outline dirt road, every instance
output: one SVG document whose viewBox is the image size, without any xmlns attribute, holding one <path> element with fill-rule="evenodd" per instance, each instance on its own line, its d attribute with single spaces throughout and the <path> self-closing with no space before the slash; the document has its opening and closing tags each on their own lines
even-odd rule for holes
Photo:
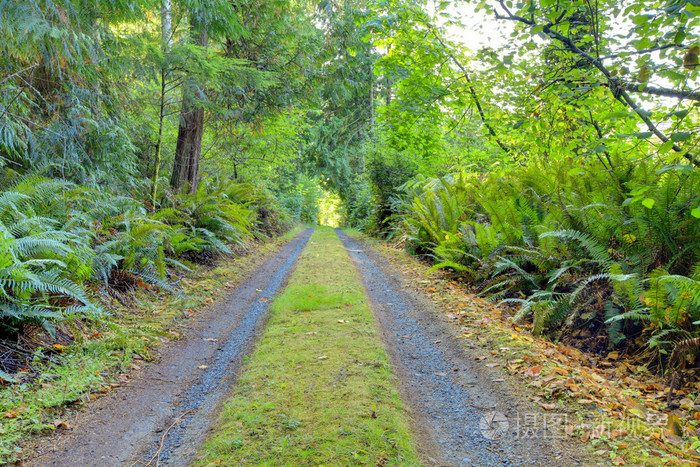
<svg viewBox="0 0 700 467">
<path fill-rule="evenodd" d="M 523 430 L 525 422 L 549 420 L 553 425 L 557 420 L 552 413 L 546 417 L 523 398 L 524 394 L 484 371 L 484 365 L 478 361 L 484 353 L 483 349 L 472 351 L 457 338 L 454 326 L 448 326 L 434 304 L 419 294 L 411 292 L 403 277 L 381 256 L 368 247 L 339 231 L 340 236 L 363 277 L 366 291 L 373 305 L 374 313 L 391 359 L 392 368 L 400 382 L 400 391 L 411 412 L 413 430 L 418 438 L 418 448 L 423 458 L 430 464 L 455 466 L 580 465 L 576 450 L 563 435 L 562 426 L 544 426 L 540 423 Z"/>
<path fill-rule="evenodd" d="M 162 465 L 187 465 L 191 462 L 216 416 L 219 406 L 232 387 L 244 357 L 250 353 L 265 322 L 265 316 L 270 300 L 281 288 L 296 260 L 312 233 L 310 228 L 290 242 L 238 287 L 226 301 L 191 323 L 185 338 L 161 349 L 162 359 L 139 372 L 127 385 L 90 404 L 86 410 L 70 420 L 71 432 L 50 438 L 37 448 L 39 452 L 25 464 L 39 466 L 111 466 L 147 463 L 157 457 Z"/>
<path fill-rule="evenodd" d="M 71 432 L 47 439 L 38 445 L 36 453 L 25 465 L 97 465 L 101 466 L 136 465 L 158 461 L 160 465 L 187 465 L 191 463 L 214 420 L 223 401 L 233 386 L 245 356 L 251 352 L 263 326 L 269 301 L 280 289 L 311 234 L 309 229 L 293 240 L 234 291 L 226 302 L 197 319 L 185 338 L 161 349 L 163 358 L 140 371 L 131 382 L 89 405 L 87 409 L 70 420 Z M 561 440 L 543 431 L 524 437 L 519 430 L 521 416 L 532 410 L 510 386 L 501 384 L 484 372 L 442 319 L 432 303 L 407 289 L 399 273 L 392 270 L 386 260 L 368 247 L 338 231 L 362 275 L 383 340 L 391 357 L 393 369 L 398 378 L 402 396 L 409 408 L 419 452 L 427 465 L 576 465 L 581 462 Z"/>
</svg>

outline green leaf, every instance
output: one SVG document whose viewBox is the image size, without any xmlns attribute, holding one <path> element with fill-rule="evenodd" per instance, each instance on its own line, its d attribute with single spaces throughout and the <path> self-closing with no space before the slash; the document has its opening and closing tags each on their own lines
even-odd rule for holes
<svg viewBox="0 0 700 467">
<path fill-rule="evenodd" d="M 661 153 L 665 153 L 671 150 L 673 146 L 673 141 L 669 140 L 660 146 L 658 151 Z"/>
<path fill-rule="evenodd" d="M 655 204 L 655 200 L 650 198 L 644 198 L 646 199 L 642 200 L 642 205 L 649 209 L 652 209 Z"/>
<path fill-rule="evenodd" d="M 690 111 L 687 109 L 677 111 L 668 113 L 664 118 L 673 117 L 677 117 L 678 119 L 682 119 L 686 117 Z"/>
<path fill-rule="evenodd" d="M 647 132 L 640 132 L 632 133 L 632 135 L 639 139 L 647 139 L 653 136 L 653 132 L 649 132 L 651 131 Z"/>
<path fill-rule="evenodd" d="M 696 208 L 695 207 L 692 211 L 691 209 L 691 215 L 696 218 L 700 218 L 700 207 Z"/>
<path fill-rule="evenodd" d="M 671 141 L 676 142 L 681 142 L 689 140 L 692 136 L 690 132 L 679 132 L 671 135 Z"/>
</svg>

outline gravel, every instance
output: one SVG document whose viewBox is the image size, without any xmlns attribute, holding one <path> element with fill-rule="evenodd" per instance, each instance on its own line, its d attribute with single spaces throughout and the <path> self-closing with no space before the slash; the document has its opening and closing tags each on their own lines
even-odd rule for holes
<svg viewBox="0 0 700 467">
<path fill-rule="evenodd" d="M 570 453 L 563 454 L 561 444 L 569 440 L 549 439 L 540 432 L 529 436 L 518 436 L 518 425 L 526 414 L 543 419 L 544 415 L 522 400 L 520 395 L 511 393 L 507 386 L 493 378 L 457 338 L 453 326 L 448 325 L 433 303 L 404 286 L 403 279 L 386 259 L 368 247 L 338 230 L 338 234 L 348 250 L 361 274 L 391 360 L 392 367 L 399 381 L 401 395 L 408 406 L 420 453 L 426 463 L 435 465 L 476 466 L 575 465 L 577 461 Z M 479 354 L 488 353 L 488 349 L 482 349 Z"/>
<path fill-rule="evenodd" d="M 142 465 L 158 458 L 160 465 L 186 465 L 191 464 L 198 449 L 215 420 L 222 403 L 233 386 L 246 355 L 250 354 L 266 322 L 266 311 L 276 293 L 280 290 L 314 229 L 309 229 L 298 236 L 260 267 L 235 290 L 225 302 L 187 322 L 186 337 L 161 348 L 162 358 L 159 362 L 147 365 L 128 384 L 89 404 L 86 411 L 69 420 L 71 432 L 48 438 L 35 447 L 36 455 L 26 461 L 25 465 L 49 466 L 90 465 L 108 466 L 125 465 Z"/>
</svg>

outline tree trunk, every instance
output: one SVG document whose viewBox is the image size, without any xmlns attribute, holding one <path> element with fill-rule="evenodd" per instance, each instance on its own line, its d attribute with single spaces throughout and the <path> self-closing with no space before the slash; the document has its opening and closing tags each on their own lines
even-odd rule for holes
<svg viewBox="0 0 700 467">
<path fill-rule="evenodd" d="M 204 131 L 204 109 L 197 104 L 195 96 L 197 92 L 197 84 L 191 81 L 184 86 L 183 97 L 175 156 L 171 181 L 172 188 L 177 191 L 187 184 L 191 193 L 196 191 L 199 179 L 199 164 L 201 155 L 202 139 Z M 207 46 L 207 35 L 203 25 L 198 24 L 195 20 L 191 18 L 191 34 L 193 43 L 202 47 Z"/>
<path fill-rule="evenodd" d="M 204 127 L 204 109 L 192 104 L 191 99 L 186 98 L 183 102 L 183 108 L 181 113 L 173 171 L 171 181 L 171 186 L 177 191 L 187 184 L 189 184 L 189 192 L 195 192 L 197 188 L 199 172 L 199 162 L 201 154 L 202 139 Z"/>
</svg>

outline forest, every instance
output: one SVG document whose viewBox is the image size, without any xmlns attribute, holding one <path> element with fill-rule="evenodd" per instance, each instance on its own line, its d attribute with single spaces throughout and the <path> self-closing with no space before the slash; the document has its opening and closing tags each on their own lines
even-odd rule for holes
<svg viewBox="0 0 700 467">
<path fill-rule="evenodd" d="M 470 290 L 506 310 L 520 329 L 600 355 L 616 350 L 642 360 L 654 374 L 670 376 L 695 369 L 700 340 L 700 157 L 698 70 L 700 63 L 700 2 L 696 0 L 593 1 L 589 0 L 424 0 L 0 0 L 0 349 L 0 377 L 6 386 L 20 383 L 63 350 L 23 347 L 29 332 L 55 337 L 73 327 L 108 319 L 120 306 L 128 308 L 139 290 L 178 294 L 184 273 L 228 255 L 238 255 L 252 242 L 266 242 L 300 223 L 351 227 L 406 249 Z"/>
</svg>

